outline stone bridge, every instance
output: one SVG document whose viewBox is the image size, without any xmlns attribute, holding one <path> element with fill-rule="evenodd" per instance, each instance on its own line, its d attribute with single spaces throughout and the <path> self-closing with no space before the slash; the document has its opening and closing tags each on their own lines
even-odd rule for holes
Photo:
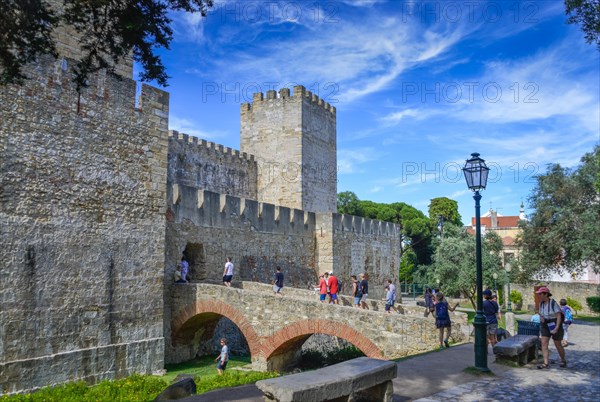
<svg viewBox="0 0 600 402">
<path fill-rule="evenodd" d="M 284 297 L 274 295 L 271 286 L 254 282 L 243 282 L 241 288 L 230 288 L 220 285 L 193 283 L 174 286 L 171 302 L 171 316 L 170 341 L 166 346 L 166 362 L 179 362 L 195 358 L 200 343 L 211 338 L 216 324 L 222 317 L 226 317 L 237 326 L 249 345 L 253 369 L 259 371 L 284 369 L 293 365 L 298 361 L 302 344 L 313 334 L 325 334 L 341 338 L 351 343 L 369 357 L 384 359 L 394 359 L 431 350 L 438 347 L 438 334 L 432 318 L 423 318 L 423 308 L 399 307 L 403 314 L 386 314 L 383 301 L 370 300 L 370 310 L 352 308 L 351 297 L 341 297 L 340 305 L 321 304 L 316 293 L 302 289 L 284 288 Z M 457 341 L 467 340 L 469 332 L 466 315 L 462 313 L 453 314 L 453 338 Z"/>
</svg>

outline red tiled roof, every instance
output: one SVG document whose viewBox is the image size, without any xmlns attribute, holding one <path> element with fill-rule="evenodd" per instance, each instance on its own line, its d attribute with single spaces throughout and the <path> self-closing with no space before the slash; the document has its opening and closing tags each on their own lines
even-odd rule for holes
<svg viewBox="0 0 600 402">
<path fill-rule="evenodd" d="M 497 218 L 497 228 L 513 227 L 517 227 L 519 220 L 519 216 L 502 216 Z M 492 222 L 491 217 L 483 217 L 480 218 L 482 226 L 486 226 L 486 228 L 492 228 Z M 475 217 L 472 217 L 472 226 L 475 226 Z"/>
</svg>

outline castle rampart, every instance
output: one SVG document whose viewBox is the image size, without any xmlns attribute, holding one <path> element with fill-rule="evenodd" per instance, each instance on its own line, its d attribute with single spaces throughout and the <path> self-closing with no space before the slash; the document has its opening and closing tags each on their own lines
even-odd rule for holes
<svg viewBox="0 0 600 402">
<path fill-rule="evenodd" d="M 316 212 L 336 211 L 337 181 L 336 156 L 336 112 L 334 107 L 320 99 L 302 86 L 295 86 L 293 96 L 288 88 L 281 89 L 278 97 L 276 92 L 271 90 L 267 94 L 255 93 L 251 104 L 243 104 L 241 108 L 241 150 L 255 156 L 259 165 L 258 184 L 258 199 L 274 204 Z"/>
<path fill-rule="evenodd" d="M 31 78 L 23 87 L 11 85 L 0 87 L 0 303 L 0 394 L 26 390 L 82 378 L 90 382 L 127 375 L 134 372 L 150 373 L 162 369 L 164 356 L 162 279 L 163 278 L 166 181 L 168 93 L 143 85 L 139 107 L 135 107 L 136 84 L 131 80 L 117 80 L 113 75 L 99 74 L 90 77 L 90 87 L 78 94 L 71 79 L 75 60 L 45 58 L 25 71 Z"/>
<path fill-rule="evenodd" d="M 221 145 L 171 130 L 169 134 L 169 157 L 168 182 L 204 189 L 218 193 L 227 194 L 242 197 L 257 199 L 257 164 L 253 156 Z"/>
</svg>

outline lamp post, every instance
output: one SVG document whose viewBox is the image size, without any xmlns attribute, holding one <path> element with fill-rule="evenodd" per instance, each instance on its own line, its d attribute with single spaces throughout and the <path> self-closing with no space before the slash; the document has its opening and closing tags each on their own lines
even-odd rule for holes
<svg viewBox="0 0 600 402">
<path fill-rule="evenodd" d="M 495 271 L 492 276 L 493 276 L 494 282 L 494 293 L 497 294 L 497 285 L 496 287 L 497 282 L 496 282 L 498 278 L 498 275 Z"/>
<path fill-rule="evenodd" d="M 442 215 L 438 215 L 438 224 L 440 235 L 440 240 L 443 240 L 443 230 L 444 218 Z"/>
<path fill-rule="evenodd" d="M 510 279 L 511 265 L 510 263 L 506 263 L 505 266 L 505 270 L 507 274 L 507 291 L 508 295 L 507 310 L 508 312 L 512 312 L 512 306 L 510 296 Z"/>
<path fill-rule="evenodd" d="M 470 190 L 474 191 L 476 226 L 476 287 L 477 293 L 476 314 L 474 318 L 475 334 L 475 367 L 483 372 L 489 371 L 487 364 L 486 320 L 483 311 L 482 284 L 481 228 L 480 215 L 480 204 L 481 196 L 478 192 L 486 188 L 489 169 L 486 165 L 484 160 L 480 158 L 478 153 L 473 153 L 467 161 L 462 169 L 468 186 Z"/>
</svg>

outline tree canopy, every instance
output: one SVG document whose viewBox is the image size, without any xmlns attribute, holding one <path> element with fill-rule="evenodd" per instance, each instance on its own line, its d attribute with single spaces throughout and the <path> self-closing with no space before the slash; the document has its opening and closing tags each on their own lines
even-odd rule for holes
<svg viewBox="0 0 600 402">
<path fill-rule="evenodd" d="M 86 86 L 88 74 L 103 69 L 114 73 L 114 65 L 130 54 L 143 67 L 139 77 L 143 81 L 156 80 L 160 86 L 167 86 L 168 77 L 160 56 L 156 52 L 157 48 L 168 48 L 172 38 L 171 20 L 167 12 L 181 10 L 194 13 L 198 12 L 205 16 L 208 10 L 213 4 L 213 0 L 64 0 L 64 6 L 59 10 L 52 9 L 48 3 L 42 0 L 5 0 L 0 3 L 0 83 L 22 83 L 26 77 L 23 73 L 24 65 L 45 54 L 56 55 L 56 47 L 52 33 L 55 28 L 62 24 L 73 27 L 80 38 L 83 56 L 76 66 L 74 79 L 79 89 Z"/>
<path fill-rule="evenodd" d="M 564 0 L 565 11 L 568 16 L 567 23 L 572 24 L 579 24 L 585 35 L 585 39 L 588 44 L 595 43 L 599 51 L 600 49 L 600 0 Z"/>
<path fill-rule="evenodd" d="M 593 152 L 584 155 L 579 166 L 574 169 L 564 168 L 557 164 L 549 165 L 546 173 L 537 177 L 537 184 L 528 200 L 534 209 L 530 216 L 530 221 L 522 223 L 523 232 L 519 241 L 522 250 L 520 263 L 523 277 L 532 277 L 536 275 L 546 275 L 552 273 L 581 273 L 586 263 L 591 263 L 596 271 L 600 270 L 600 212 L 600 146 L 596 146 Z"/>
<path fill-rule="evenodd" d="M 406 203 L 400 202 L 390 204 L 380 203 L 360 199 L 352 192 L 347 191 L 338 194 L 338 212 L 401 224 L 401 241 L 400 245 L 401 253 L 401 275 L 400 280 L 412 281 L 412 273 L 418 264 L 429 264 L 431 260 L 432 248 L 431 244 L 433 227 L 429 218 L 420 211 Z"/>
<path fill-rule="evenodd" d="M 462 222 L 461 217 L 458 211 L 458 203 L 454 200 L 444 197 L 432 198 L 428 210 L 430 219 L 437 222 L 440 215 L 443 219 L 444 223 L 448 222 L 458 226 L 463 226 Z"/>
<path fill-rule="evenodd" d="M 476 248 L 475 236 L 469 234 L 461 227 L 450 223 L 444 227 L 445 234 L 436 249 L 433 259 L 433 263 L 429 266 L 420 266 L 418 274 L 421 280 L 433 285 L 438 284 L 445 293 L 454 294 L 460 294 L 468 298 L 475 309 L 476 283 Z M 493 283 L 493 273 L 505 272 L 502 269 L 500 256 L 502 248 L 502 241 L 496 232 L 488 230 L 482 240 L 482 264 L 483 282 L 488 286 Z"/>
</svg>

